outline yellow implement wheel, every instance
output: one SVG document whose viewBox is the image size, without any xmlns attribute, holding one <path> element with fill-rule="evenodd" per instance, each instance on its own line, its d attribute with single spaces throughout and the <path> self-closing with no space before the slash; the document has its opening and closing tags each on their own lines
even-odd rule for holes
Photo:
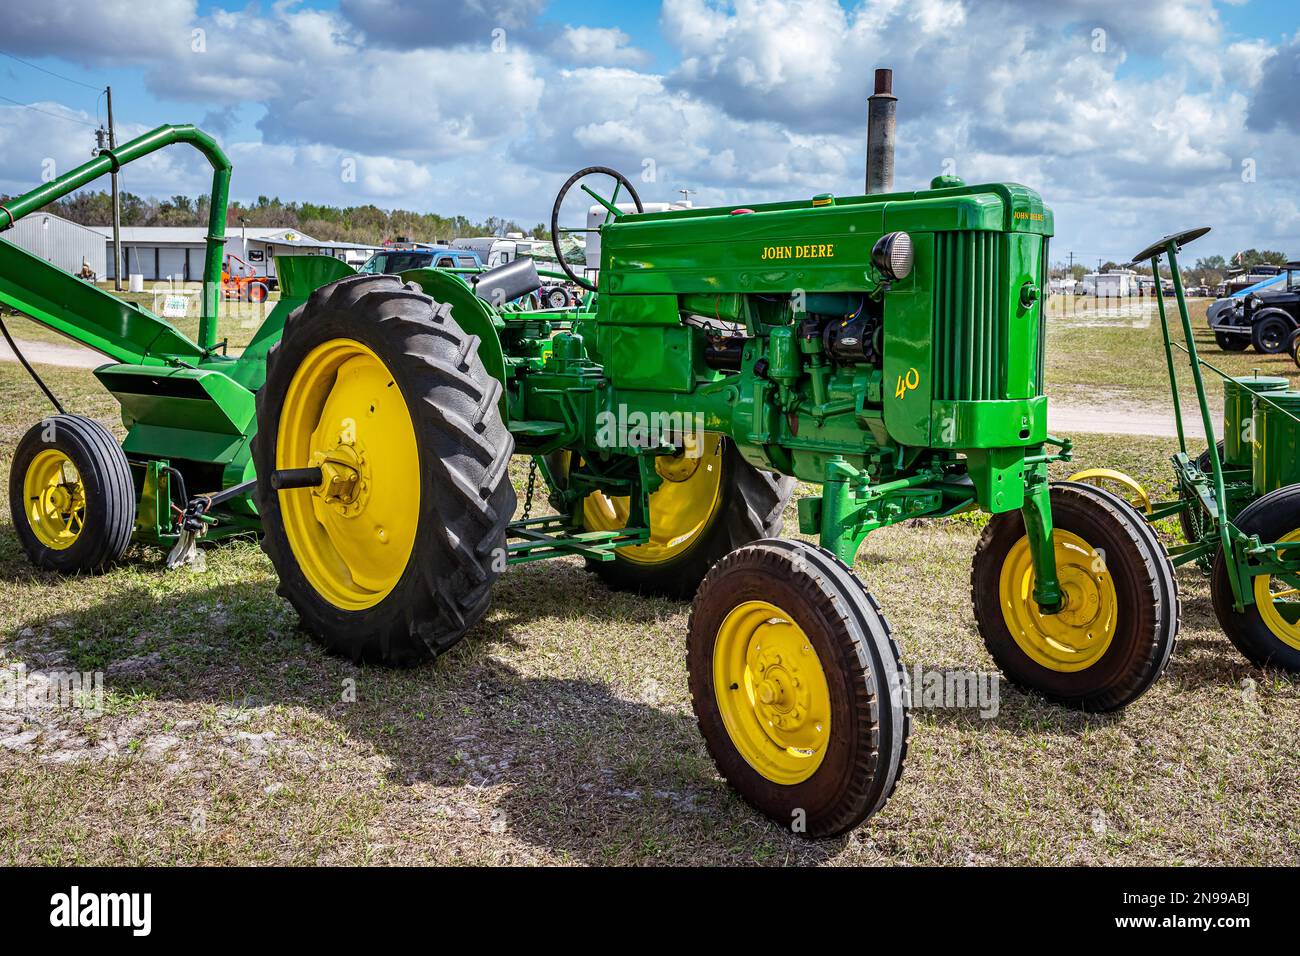
<svg viewBox="0 0 1300 956">
<path fill-rule="evenodd" d="M 1235 609 L 1235 597 L 1229 575 L 1232 558 L 1221 549 L 1215 557 L 1211 590 L 1216 615 L 1226 634 L 1243 655 L 1258 666 L 1280 667 L 1293 673 L 1300 673 L 1300 586 L 1300 576 L 1276 574 L 1255 576 L 1251 581 L 1250 592 L 1254 600 L 1240 611 Z M 1274 491 L 1258 499 L 1239 512 L 1233 523 L 1244 536 L 1257 536 L 1264 544 L 1282 544 L 1300 542 L 1300 485 L 1292 485 Z M 1300 561 L 1300 546 L 1278 552 L 1281 561 Z"/>
<path fill-rule="evenodd" d="M 1150 495 L 1138 481 L 1125 473 L 1110 469 L 1096 468 L 1082 470 L 1070 476 L 1069 481 L 1079 482 L 1093 485 L 1100 488 L 1123 489 L 1118 493 L 1143 513 L 1150 514 L 1153 509 Z"/>
<path fill-rule="evenodd" d="M 101 424 L 83 417 L 58 413 L 31 427 L 15 445 L 9 480 L 10 505 L 15 531 L 27 555 L 36 567 L 67 573 L 98 572 L 122 558 L 129 546 L 135 522 L 136 504 L 130 466 L 118 442 Z"/>
<path fill-rule="evenodd" d="M 994 516 L 981 537 L 972 567 L 972 595 L 977 623 L 991 655 L 1010 681 L 1067 706 L 1096 712 L 1120 709 L 1140 697 L 1165 668 L 1175 642 L 1179 619 L 1179 601 L 1172 565 L 1147 522 L 1120 497 L 1089 485 L 1066 482 L 1051 486 L 1052 543 L 1064 605 L 1055 613 L 1045 613 L 1033 598 L 1036 577 L 1023 516 L 1018 512 Z"/>
<path fill-rule="evenodd" d="M 85 490 L 79 473 L 70 458 L 63 451 L 48 449 L 38 454 L 28 466 L 24 478 L 24 498 L 28 502 L 27 517 L 33 532 L 44 546 L 58 550 L 66 549 L 75 543 L 84 526 L 86 505 Z"/>
<path fill-rule="evenodd" d="M 360 274 L 320 288 L 286 319 L 283 336 L 268 358 L 266 383 L 257 395 L 257 430 L 251 450 L 259 479 L 255 497 L 265 532 L 262 543 L 280 579 L 279 591 L 298 611 L 304 628 L 328 648 L 360 662 L 408 665 L 437 655 L 457 643 L 486 613 L 494 582 L 506 565 L 506 528 L 517 501 L 507 471 L 514 444 L 501 416 L 502 383 L 488 372 L 478 352 L 479 339 L 457 325 L 458 310 L 477 307 L 477 300 L 445 306 L 393 276 Z M 271 476 L 319 468 L 319 484 L 307 488 Z"/>
<path fill-rule="evenodd" d="M 1066 598 L 1064 610 L 1056 614 L 1043 614 L 1032 597 L 1034 574 L 1028 538 L 1022 538 L 1013 546 L 1004 562 L 1000 582 L 1000 598 L 1007 626 L 1020 648 L 1034 661 L 1045 668 L 1062 672 L 1078 671 L 1092 666 L 1107 652 L 1117 626 L 1118 601 L 1115 584 L 1098 550 L 1079 536 L 1068 531 L 1057 530 L 1053 537 L 1058 577 Z"/>
<path fill-rule="evenodd" d="M 740 547 L 717 563 L 700 586 L 692 607 L 687 645 L 688 683 L 701 732 L 720 773 L 751 805 L 797 835 L 818 837 L 847 832 L 883 806 L 900 775 L 906 749 L 908 717 L 898 650 L 879 607 L 844 564 L 824 550 L 800 541 L 771 539 Z"/>
<path fill-rule="evenodd" d="M 1278 578 L 1261 575 L 1255 579 L 1254 588 L 1255 600 L 1264 623 L 1275 636 L 1290 647 L 1300 651 L 1300 590 Z M 1278 543 L 1300 542 L 1300 529 L 1281 538 Z M 1300 547 L 1289 554 L 1300 556 Z"/>
<path fill-rule="evenodd" d="M 371 348 L 355 340 L 339 338 L 318 344 L 297 368 L 283 401 L 277 445 L 277 468 L 321 467 L 326 479 L 316 488 L 287 490 L 280 495 L 285 532 L 302 572 L 320 595 L 342 610 L 361 610 L 375 605 L 390 593 L 404 572 L 412 553 L 421 493 L 418 445 L 407 402 L 391 373 Z"/>
<path fill-rule="evenodd" d="M 721 623 L 714 645 L 714 686 L 718 707 L 733 743 L 749 765 L 768 779 L 781 784 L 797 784 L 812 775 L 821 764 L 831 733 L 830 695 L 823 668 L 807 636 L 785 611 L 766 601 L 747 601 L 736 606 Z"/>
</svg>

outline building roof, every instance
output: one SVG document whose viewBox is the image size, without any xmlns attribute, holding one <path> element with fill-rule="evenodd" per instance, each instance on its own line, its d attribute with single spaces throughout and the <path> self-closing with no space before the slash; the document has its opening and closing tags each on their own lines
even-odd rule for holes
<svg viewBox="0 0 1300 956">
<path fill-rule="evenodd" d="M 5 230 L 14 226 L 26 223 L 28 228 L 34 228 L 40 225 L 42 220 L 51 219 L 55 221 L 59 227 L 78 231 L 95 233 L 95 229 L 85 226 L 49 212 L 35 211 L 21 218 Z"/>
<path fill-rule="evenodd" d="M 133 226 L 120 228 L 121 241 L 131 243 L 160 243 L 201 244 L 206 241 L 207 227 L 167 227 Z M 243 234 L 247 239 L 293 245 L 321 245 L 317 241 L 295 229 L 278 227 L 249 227 L 241 230 L 238 226 L 227 224 L 226 238 L 235 238 Z M 112 225 L 96 225 L 88 227 L 108 239 L 112 239 Z"/>
</svg>

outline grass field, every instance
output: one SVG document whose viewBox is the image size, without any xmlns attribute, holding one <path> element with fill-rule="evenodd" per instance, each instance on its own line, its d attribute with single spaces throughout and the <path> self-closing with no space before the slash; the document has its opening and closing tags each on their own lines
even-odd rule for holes
<svg viewBox="0 0 1300 956">
<path fill-rule="evenodd" d="M 406 671 L 360 668 L 324 654 L 301 634 L 255 541 L 237 542 L 209 551 L 207 572 L 164 573 L 157 552 L 135 550 L 126 564 L 101 577 L 69 580 L 31 570 L 20 551 L 5 508 L 0 523 L 0 666 L 105 671 L 105 715 L 93 719 L 69 710 L 0 711 L 0 864 L 33 863 L 410 863 L 1113 864 L 1294 864 L 1300 849 L 1299 689 L 1294 679 L 1250 666 L 1217 630 L 1202 575 L 1182 573 L 1183 628 L 1170 670 L 1151 692 L 1120 716 L 1090 717 L 1059 709 L 1002 684 L 997 717 L 983 720 L 974 710 L 917 710 L 905 778 L 885 810 L 846 839 L 807 844 L 753 814 L 717 777 L 693 722 L 682 655 L 688 605 L 611 593 L 573 559 L 519 566 L 502 576 L 490 615 L 454 651 L 433 664 Z M 873 536 L 855 568 L 883 604 L 911 665 L 992 670 L 972 620 L 967 579 L 979 522 L 950 520 L 889 529 Z M 1159 488 L 1171 441 L 1083 436 L 1078 461 L 1122 468 Z M 0 454 L 5 474 L 16 437 L 47 410 L 16 364 L 0 362 Z M 69 407 L 117 427 L 115 404 L 85 371 L 42 369 Z M 1094 366 L 1053 364 L 1085 379 Z"/>
</svg>

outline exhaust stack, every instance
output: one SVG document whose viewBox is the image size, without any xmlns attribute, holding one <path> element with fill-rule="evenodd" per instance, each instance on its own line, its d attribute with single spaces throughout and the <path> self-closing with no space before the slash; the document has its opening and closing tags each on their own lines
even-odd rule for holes
<svg viewBox="0 0 1300 956">
<path fill-rule="evenodd" d="M 892 93 L 892 69 L 876 69 L 874 77 L 874 93 L 869 99 L 866 162 L 866 194 L 892 192 L 894 173 L 894 149 L 896 125 L 896 107 L 897 99 Z"/>
</svg>

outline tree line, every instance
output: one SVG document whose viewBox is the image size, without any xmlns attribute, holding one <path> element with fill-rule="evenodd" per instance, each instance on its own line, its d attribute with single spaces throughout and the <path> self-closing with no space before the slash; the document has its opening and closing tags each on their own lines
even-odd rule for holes
<svg viewBox="0 0 1300 956">
<path fill-rule="evenodd" d="M 1218 254 L 1197 259 L 1193 266 L 1181 268 L 1184 282 L 1189 285 L 1216 286 L 1225 279 L 1230 271 L 1244 269 L 1263 264 L 1281 266 L 1290 261 L 1284 253 L 1273 250 L 1259 250 L 1252 248 L 1239 253 L 1228 260 Z M 1152 276 L 1150 264 L 1129 265 L 1108 260 L 1101 265 L 1100 272 L 1104 273 L 1130 267 L 1138 274 Z M 1071 268 L 1059 267 L 1052 271 L 1063 276 L 1067 274 L 1079 281 L 1091 270 L 1085 265 L 1077 263 Z M 1168 278 L 1167 263 L 1161 271 Z"/>
<path fill-rule="evenodd" d="M 510 219 L 492 216 L 479 223 L 462 216 L 447 217 L 401 209 L 385 210 L 373 205 L 342 207 L 310 203 L 284 202 L 278 197 L 259 196 L 255 203 L 245 205 L 236 201 L 227 206 L 228 230 L 235 231 L 241 226 L 295 229 L 315 239 L 370 244 L 401 238 L 425 242 L 467 236 L 502 235 L 514 231 L 547 239 L 551 233 L 542 222 L 529 231 Z M 210 207 L 208 195 L 193 197 L 178 195 L 163 199 L 122 192 L 120 198 L 122 226 L 206 226 Z M 79 224 L 100 226 L 112 223 L 111 195 L 104 191 L 93 192 L 83 191 L 49 204 L 48 211 Z"/>
</svg>

